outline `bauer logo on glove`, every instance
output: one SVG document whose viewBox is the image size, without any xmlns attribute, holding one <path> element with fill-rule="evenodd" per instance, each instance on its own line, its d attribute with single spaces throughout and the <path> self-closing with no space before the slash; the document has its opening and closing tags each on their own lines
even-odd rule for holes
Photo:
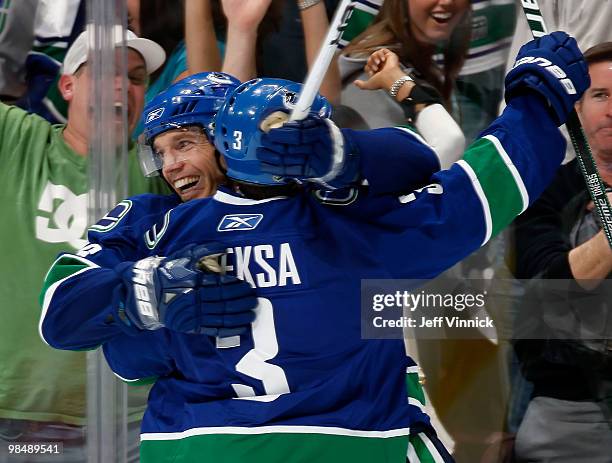
<svg viewBox="0 0 612 463">
<path fill-rule="evenodd" d="M 528 63 L 533 63 L 545 68 L 549 72 L 560 81 L 563 86 L 566 90 L 568 94 L 577 94 L 576 90 L 571 80 L 567 76 L 565 72 L 560 68 L 547 59 L 540 57 L 527 56 L 518 60 L 517 60 L 513 67 L 513 69 L 521 65 Z"/>
</svg>

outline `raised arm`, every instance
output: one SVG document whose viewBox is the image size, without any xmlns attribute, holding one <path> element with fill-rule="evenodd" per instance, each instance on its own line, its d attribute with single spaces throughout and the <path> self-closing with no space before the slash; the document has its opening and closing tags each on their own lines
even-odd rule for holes
<svg viewBox="0 0 612 463">
<path fill-rule="evenodd" d="M 218 46 L 213 19 L 210 0 L 185 0 L 185 40 L 187 55 L 188 73 L 191 74 L 208 71 L 221 71 L 221 58 Z"/>
<path fill-rule="evenodd" d="M 465 138 L 459 126 L 443 106 L 441 95 L 429 84 L 413 75 L 407 75 L 401 67 L 398 56 L 387 48 L 376 51 L 369 57 L 365 67 L 366 74 L 369 76 L 368 80 L 357 80 L 353 83 L 362 90 L 375 90 L 382 89 L 389 93 L 394 92 L 394 98 L 403 110 L 407 124 L 413 125 L 422 136 L 425 142 L 437 153 L 442 169 L 446 169 L 461 157 L 465 148 Z"/>
<path fill-rule="evenodd" d="M 234 76 L 243 82 L 257 76 L 256 67 L 256 48 L 258 36 L 258 27 L 265 15 L 271 3 L 271 0 L 222 0 L 223 11 L 228 20 L 226 48 L 222 71 Z"/>
</svg>

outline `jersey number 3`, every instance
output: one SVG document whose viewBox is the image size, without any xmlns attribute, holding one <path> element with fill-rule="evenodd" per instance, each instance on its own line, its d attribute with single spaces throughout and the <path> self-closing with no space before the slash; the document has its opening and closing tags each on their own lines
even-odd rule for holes
<svg viewBox="0 0 612 463">
<path fill-rule="evenodd" d="M 252 400 L 266 402 L 273 401 L 279 396 L 290 391 L 285 373 L 281 367 L 266 362 L 278 354 L 278 343 L 275 329 L 273 308 L 271 300 L 259 297 L 256 312 L 255 320 L 252 325 L 252 332 L 254 347 L 242 357 L 235 367 L 238 372 L 262 381 L 266 396 L 257 396 L 253 388 L 242 384 L 231 384 L 239 399 Z"/>
</svg>

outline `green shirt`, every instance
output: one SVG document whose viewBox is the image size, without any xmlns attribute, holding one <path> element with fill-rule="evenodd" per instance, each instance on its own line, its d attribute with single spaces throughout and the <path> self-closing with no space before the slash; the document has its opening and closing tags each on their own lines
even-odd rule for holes
<svg viewBox="0 0 612 463">
<path fill-rule="evenodd" d="M 87 225 L 87 190 L 88 176 L 87 159 L 74 152 L 65 142 L 62 135 L 64 125 L 53 126 L 37 115 L 30 115 L 18 108 L 0 104 L 0 158 L 2 162 L 0 173 L 0 194 L 2 225 L 0 229 L 0 252 L 4 274 L 0 279 L 0 302 L 2 319 L 0 325 L 0 417 L 38 421 L 56 421 L 79 425 L 85 423 L 85 353 L 54 350 L 45 344 L 38 335 L 40 313 L 38 294 L 45 274 L 58 253 L 63 250 L 80 248 L 84 244 Z M 133 152 L 130 152 L 130 194 L 167 191 L 164 185 L 145 179 L 140 172 Z"/>
</svg>

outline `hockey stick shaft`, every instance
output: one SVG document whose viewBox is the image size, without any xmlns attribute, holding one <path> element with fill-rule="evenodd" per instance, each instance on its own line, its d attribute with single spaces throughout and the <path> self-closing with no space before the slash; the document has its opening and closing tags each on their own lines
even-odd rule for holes
<svg viewBox="0 0 612 463">
<path fill-rule="evenodd" d="M 290 116 L 290 120 L 301 120 L 306 117 L 318 92 L 324 77 L 328 69 L 336 51 L 342 34 L 353 9 L 353 4 L 352 0 L 342 0 L 335 13 L 322 46 L 302 88 L 297 103 Z"/>
<path fill-rule="evenodd" d="M 568 117 L 566 125 L 571 140 L 575 150 L 577 159 L 588 190 L 593 202 L 609 245 L 612 249 L 612 210 L 606 192 L 605 187 L 601 179 L 595 163 L 587 140 L 583 131 L 576 111 L 572 110 Z M 521 4 L 533 36 L 537 38 L 547 33 L 545 22 L 538 4 L 538 0 L 521 0 Z"/>
</svg>

